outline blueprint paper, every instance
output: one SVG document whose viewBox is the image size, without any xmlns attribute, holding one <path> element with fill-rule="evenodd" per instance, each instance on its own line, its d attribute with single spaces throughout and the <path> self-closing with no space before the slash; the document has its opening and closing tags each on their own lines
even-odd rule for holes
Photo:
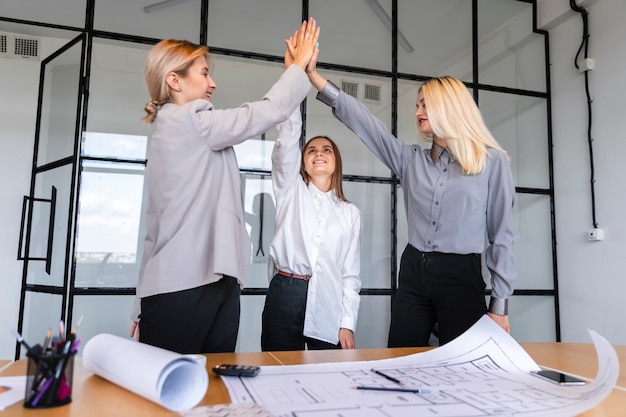
<svg viewBox="0 0 626 417">
<path fill-rule="evenodd" d="M 155 402 L 172 411 L 179 411 L 188 410 L 195 406 L 203 399 L 208 387 L 208 376 L 205 367 L 199 364 L 192 358 L 170 351 L 109 334 L 100 334 L 90 339 L 83 349 L 83 364 L 86 369 L 124 388 Z"/>
<path fill-rule="evenodd" d="M 257 403 L 277 417 L 322 416 L 367 417 L 450 417 L 484 416 L 531 417 L 571 417 L 592 408 L 609 395 L 618 378 L 619 364 L 616 352 L 606 340 L 594 332 L 589 330 L 598 356 L 598 372 L 594 381 L 583 386 L 560 386 L 533 376 L 529 372 L 541 369 L 515 340 L 486 315 L 470 329 L 453 341 L 441 347 L 421 353 L 383 360 L 282 366 L 263 366 L 259 375 L 253 378 L 222 377 L 233 403 Z M 372 367 L 405 382 L 404 388 L 415 388 L 429 390 L 427 394 L 397 392 L 354 390 L 357 385 L 388 387 L 399 387 L 392 382 L 372 372 Z"/>
</svg>

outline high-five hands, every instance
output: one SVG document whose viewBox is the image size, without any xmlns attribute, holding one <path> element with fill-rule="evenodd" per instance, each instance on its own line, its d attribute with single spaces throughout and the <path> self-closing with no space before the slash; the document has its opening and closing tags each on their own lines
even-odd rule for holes
<svg viewBox="0 0 626 417">
<path fill-rule="evenodd" d="M 315 19 L 309 17 L 309 20 L 303 22 L 299 30 L 295 31 L 293 35 L 285 41 L 287 48 L 285 52 L 285 68 L 292 64 L 300 66 L 304 70 L 306 70 L 313 57 L 316 59 L 319 52 L 316 46 L 319 38 L 320 29 L 317 25 Z"/>
</svg>

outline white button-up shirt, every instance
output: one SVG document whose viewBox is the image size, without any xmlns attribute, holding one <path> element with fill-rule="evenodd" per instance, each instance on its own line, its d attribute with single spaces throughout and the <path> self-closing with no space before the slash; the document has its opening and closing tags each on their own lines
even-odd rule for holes
<svg viewBox="0 0 626 417">
<path fill-rule="evenodd" d="M 304 329 L 305 336 L 335 344 L 339 343 L 339 328 L 346 328 L 354 331 L 357 323 L 360 299 L 359 292 L 361 287 L 360 272 L 360 249 L 361 221 L 360 210 L 353 204 L 339 200 L 334 191 L 322 192 L 311 183 L 307 186 L 300 175 L 301 153 L 298 143 L 301 131 L 301 115 L 297 109 L 288 120 L 278 126 L 279 134 L 272 155 L 272 179 L 276 204 L 276 217 L 275 234 L 269 250 L 269 265 L 270 279 L 280 270 L 302 275 L 312 275 L 308 287 Z"/>
</svg>

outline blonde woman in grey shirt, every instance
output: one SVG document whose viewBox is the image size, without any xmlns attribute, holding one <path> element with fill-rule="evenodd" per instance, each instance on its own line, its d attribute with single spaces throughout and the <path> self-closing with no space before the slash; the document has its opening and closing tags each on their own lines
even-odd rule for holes
<svg viewBox="0 0 626 417">
<path fill-rule="evenodd" d="M 250 240 L 245 228 L 239 170 L 233 146 L 258 135 L 289 117 L 307 95 L 310 85 L 304 70 L 315 51 L 319 33 L 315 20 L 304 21 L 291 38 L 297 46 L 289 54 L 288 66 L 282 75 L 261 100 L 230 109 L 215 109 L 211 97 L 217 86 L 211 77 L 209 69 L 210 58 L 207 47 L 184 41 L 166 39 L 154 46 L 146 61 L 145 78 L 151 100 L 145 107 L 147 121 L 156 125 L 151 138 L 146 171 L 149 193 L 146 221 L 147 230 L 132 320 L 131 332 L 139 341 L 181 353 L 234 352 L 237 338 L 240 312 L 239 295 L 247 277 L 250 255 Z"/>
<path fill-rule="evenodd" d="M 427 346 L 430 335 L 437 323 L 440 344 L 445 344 L 461 334 L 486 313 L 508 333 L 510 329 L 508 315 L 508 298 L 513 292 L 516 276 L 514 264 L 512 218 L 515 188 L 507 154 L 490 134 L 472 97 L 461 81 L 449 76 L 433 78 L 420 87 L 417 98 L 416 125 L 418 133 L 423 139 L 433 142 L 430 149 L 404 143 L 391 134 L 384 123 L 371 114 L 365 106 L 320 75 L 316 69 L 317 52 L 306 70 L 320 100 L 331 107 L 335 117 L 359 136 L 364 143 L 401 181 L 407 218 L 409 242 L 402 255 L 398 281 L 398 289 L 393 301 L 388 347 Z M 485 283 L 481 271 L 481 256 L 482 252 L 491 275 L 492 292 L 488 309 L 485 300 Z M 485 235 L 490 243 L 485 250 Z"/>
</svg>

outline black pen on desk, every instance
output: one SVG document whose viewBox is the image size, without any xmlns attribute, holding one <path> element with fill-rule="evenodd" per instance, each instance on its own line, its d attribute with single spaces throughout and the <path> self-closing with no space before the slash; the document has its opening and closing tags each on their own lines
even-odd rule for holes
<svg viewBox="0 0 626 417">
<path fill-rule="evenodd" d="M 401 381 L 395 378 L 380 371 L 376 370 L 372 368 L 371 371 L 385 378 L 390 381 L 391 381 L 401 386 L 405 384 Z"/>
<path fill-rule="evenodd" d="M 397 387 L 392 387 L 370 386 L 364 386 L 360 385 L 358 386 L 354 386 L 351 388 L 358 390 L 364 390 L 383 391 L 404 392 L 409 393 L 428 394 L 431 392 L 430 390 L 422 389 L 405 388 Z"/>
</svg>

